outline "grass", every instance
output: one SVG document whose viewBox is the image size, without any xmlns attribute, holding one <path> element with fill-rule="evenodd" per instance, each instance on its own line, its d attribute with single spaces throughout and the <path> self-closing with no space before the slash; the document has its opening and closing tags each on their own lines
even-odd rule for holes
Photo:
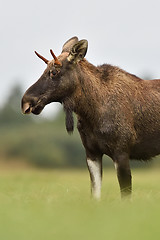
<svg viewBox="0 0 160 240">
<path fill-rule="evenodd" d="M 160 229 L 159 225 L 160 213 L 160 170 L 153 169 L 137 170 L 133 170 L 133 182 L 134 190 L 132 200 L 127 200 L 121 201 L 115 172 L 107 169 L 104 171 L 102 195 L 102 202 L 96 202 L 90 199 L 89 180 L 89 175 L 87 170 L 80 171 L 76 170 L 54 170 L 50 171 L 26 170 L 11 170 L 0 170 L 0 240 L 54 240 L 74 239 L 78 240 L 82 239 L 87 240 L 105 239 L 116 240 L 134 239 L 148 240 L 152 239 L 156 240 L 160 239 Z"/>
</svg>

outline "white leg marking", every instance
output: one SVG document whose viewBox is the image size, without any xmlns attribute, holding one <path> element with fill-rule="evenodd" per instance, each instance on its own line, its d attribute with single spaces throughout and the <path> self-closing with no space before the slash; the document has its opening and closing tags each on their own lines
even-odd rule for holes
<svg viewBox="0 0 160 240">
<path fill-rule="evenodd" d="M 118 165 L 115 161 L 114 163 L 115 168 L 117 171 L 118 167 Z"/>
<path fill-rule="evenodd" d="M 101 163 L 98 161 L 92 161 L 92 160 L 88 158 L 87 161 L 88 166 L 91 176 L 92 193 L 94 198 L 96 199 L 100 199 L 101 195 L 101 184 L 102 180 L 101 171 Z"/>
</svg>

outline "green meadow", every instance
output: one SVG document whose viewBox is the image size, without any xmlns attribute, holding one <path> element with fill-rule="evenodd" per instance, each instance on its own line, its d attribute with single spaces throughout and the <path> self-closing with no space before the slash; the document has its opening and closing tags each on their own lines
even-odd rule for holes
<svg viewBox="0 0 160 240">
<path fill-rule="evenodd" d="M 0 240 L 49 240 L 54 239 L 61 240 L 72 239 L 77 240 L 84 239 L 88 240 L 105 239 L 115 240 L 128 239 L 143 239 L 147 240 L 154 239 L 160 239 L 160 169 L 133 170 L 133 192 L 132 199 L 121 200 L 115 172 L 111 169 L 105 169 L 103 177 L 102 200 L 97 202 L 90 198 L 90 188 L 89 175 L 87 170 L 49 170 L 19 169 L 9 169 L 1 168 L 0 173 Z"/>
</svg>

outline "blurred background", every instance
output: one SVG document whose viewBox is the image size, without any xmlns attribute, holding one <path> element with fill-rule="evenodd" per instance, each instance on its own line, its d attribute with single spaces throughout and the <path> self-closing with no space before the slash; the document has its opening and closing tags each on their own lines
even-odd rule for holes
<svg viewBox="0 0 160 240">
<path fill-rule="evenodd" d="M 73 136 L 68 136 L 65 130 L 64 115 L 61 105 L 56 103 L 47 105 L 40 116 L 24 116 L 21 114 L 20 103 L 25 90 L 38 79 L 45 69 L 45 64 L 35 56 L 34 49 L 47 58 L 50 59 L 49 49 L 52 48 L 56 55 L 60 55 L 63 43 L 73 36 L 77 36 L 81 39 L 87 39 L 89 43 L 89 48 L 87 54 L 87 60 L 96 65 L 107 63 L 119 66 L 127 71 L 145 79 L 160 78 L 160 13 L 159 15 L 160 3 L 158 0 L 147 1 L 143 0 L 119 0 L 108 1 L 104 0 L 94 1 L 90 1 L 81 0 L 80 2 L 70 0 L 66 1 L 44 0 L 46 1 L 32 0 L 25 1 L 19 0 L 7 0 L 1 1 L 0 16 L 0 128 L 0 164 L 14 167 L 23 166 L 31 166 L 49 168 L 86 167 L 84 150 L 77 132 L 75 129 Z M 143 167 L 158 166 L 159 164 L 157 160 L 144 165 L 136 162 L 132 163 L 133 167 Z M 106 157 L 104 161 L 104 166 L 112 166 L 112 161 Z"/>
</svg>

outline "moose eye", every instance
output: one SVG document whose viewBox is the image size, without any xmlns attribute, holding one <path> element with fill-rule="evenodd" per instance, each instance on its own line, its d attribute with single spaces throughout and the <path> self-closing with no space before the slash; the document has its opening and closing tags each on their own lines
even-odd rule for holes
<svg viewBox="0 0 160 240">
<path fill-rule="evenodd" d="M 50 70 L 49 74 L 51 78 L 52 78 L 58 74 L 58 72 L 55 68 L 55 70 Z"/>
</svg>

